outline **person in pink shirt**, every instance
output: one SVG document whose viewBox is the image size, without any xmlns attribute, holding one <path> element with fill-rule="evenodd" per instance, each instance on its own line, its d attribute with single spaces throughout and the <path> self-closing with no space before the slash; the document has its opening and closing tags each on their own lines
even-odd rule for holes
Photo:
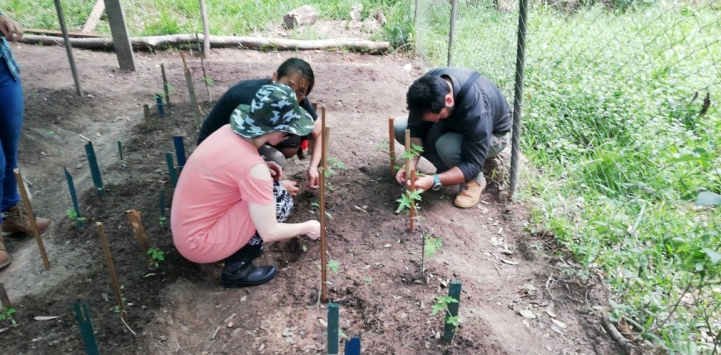
<svg viewBox="0 0 721 355">
<path fill-rule="evenodd" d="M 274 266 L 255 267 L 252 261 L 263 253 L 263 242 L 273 242 L 292 238 L 301 235 L 316 239 L 320 236 L 320 223 L 312 219 L 302 223 L 283 223 L 287 218 L 293 205 L 292 197 L 282 185 L 282 169 L 274 162 L 264 162 L 257 149 L 265 144 L 278 144 L 289 134 L 304 136 L 311 132 L 314 125 L 311 116 L 299 106 L 294 92 L 289 86 L 282 84 L 267 84 L 259 89 L 250 105 L 240 105 L 232 114 L 230 122 L 213 133 L 198 146 L 188 159 L 175 189 L 171 211 L 171 227 L 174 243 L 178 251 L 188 260 L 198 263 L 212 263 L 225 260 L 221 281 L 225 287 L 236 287 L 260 285 L 269 281 L 277 274 Z"/>
</svg>

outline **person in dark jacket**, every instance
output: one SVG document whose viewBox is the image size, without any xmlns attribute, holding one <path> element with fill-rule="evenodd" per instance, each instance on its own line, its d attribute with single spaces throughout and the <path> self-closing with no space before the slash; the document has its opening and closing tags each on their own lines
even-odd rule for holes
<svg viewBox="0 0 721 355">
<path fill-rule="evenodd" d="M 312 189 L 317 189 L 319 182 L 318 167 L 321 159 L 322 137 L 322 125 L 315 111 L 307 98 L 314 86 L 314 74 L 309 64 L 300 58 L 289 58 L 283 62 L 271 78 L 241 81 L 228 90 L 215 105 L 202 124 L 197 142 L 199 146 L 209 135 L 230 122 L 230 118 L 235 109 L 242 104 L 249 105 L 257 92 L 262 86 L 273 83 L 280 83 L 290 86 L 294 91 L 300 106 L 310 114 L 315 122 L 313 131 L 307 136 L 288 135 L 285 140 L 276 145 L 263 145 L 259 150 L 260 155 L 267 161 L 273 161 L 285 169 L 286 159 L 297 155 L 303 159 L 303 148 L 308 145 L 308 140 L 312 138 L 312 153 L 306 175 L 308 180 L 307 186 Z M 298 190 L 293 181 L 286 181 L 286 189 L 294 196 Z"/>
<path fill-rule="evenodd" d="M 410 129 L 411 143 L 423 147 L 422 156 L 429 160 L 437 169 L 436 174 L 419 177 L 416 181 L 416 188 L 424 190 L 438 189 L 442 186 L 463 184 L 459 194 L 454 201 L 454 205 L 460 208 L 468 208 L 476 205 L 486 184 L 482 169 L 486 159 L 492 158 L 505 148 L 508 143 L 512 124 L 510 108 L 504 96 L 493 82 L 470 69 L 462 68 L 437 68 L 430 71 L 411 85 L 407 93 L 408 118 L 395 118 L 395 137 L 401 144 L 405 144 L 405 129 Z M 396 173 L 396 180 L 401 184 L 410 182 L 403 168 Z M 411 168 L 415 169 L 420 157 L 416 157 L 411 163 Z"/>
</svg>

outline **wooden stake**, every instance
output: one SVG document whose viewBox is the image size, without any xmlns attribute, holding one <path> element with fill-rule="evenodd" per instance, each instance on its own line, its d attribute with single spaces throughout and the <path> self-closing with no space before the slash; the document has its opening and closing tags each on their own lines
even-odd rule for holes
<svg viewBox="0 0 721 355">
<path fill-rule="evenodd" d="M 204 39 L 203 44 L 203 51 L 202 56 L 206 58 L 209 56 L 210 46 L 210 40 L 209 23 L 207 13 L 205 0 L 199 0 L 200 10 L 203 28 Z"/>
<path fill-rule="evenodd" d="M 326 255 L 326 222 L 325 203 L 326 177 L 325 172 L 327 168 L 327 159 L 328 141 L 330 133 L 330 127 L 325 126 L 325 105 L 321 106 L 323 123 L 322 151 L 322 166 L 319 170 L 319 178 L 320 182 L 319 191 L 320 218 L 321 228 L 321 251 L 322 275 L 321 298 L 323 303 L 328 303 Z"/>
<path fill-rule="evenodd" d="M 1 301 L 3 307 L 8 308 L 12 308 L 12 304 L 9 298 L 2 282 L 0 282 L 0 303 Z"/>
<path fill-rule="evenodd" d="M 150 112 L 149 105 L 145 104 L 143 106 L 144 113 L 144 117 L 145 123 L 147 128 L 152 128 L 152 124 L 150 116 Z"/>
<path fill-rule="evenodd" d="M 130 210 L 126 212 L 126 217 L 130 223 L 133 229 L 135 237 L 138 242 L 145 257 L 148 270 L 156 270 L 156 267 L 153 266 L 152 257 L 148 254 L 149 244 L 149 238 L 147 233 L 142 223 L 140 212 L 136 210 Z"/>
<path fill-rule="evenodd" d="M 325 104 L 321 105 L 322 135 L 322 146 L 321 165 L 323 169 L 327 169 L 327 139 L 326 135 L 329 134 L 329 129 L 326 124 L 326 108 Z"/>
<path fill-rule="evenodd" d="M 105 255 L 111 279 L 118 304 L 119 310 L 123 319 L 127 322 L 127 316 L 125 310 L 119 283 L 117 279 L 111 254 L 107 240 L 104 226 L 102 222 L 98 222 L 96 223 Z"/>
<path fill-rule="evenodd" d="M 395 143 L 394 122 L 395 118 L 389 116 L 388 120 L 389 140 L 390 167 L 392 175 L 395 175 L 395 164 L 396 159 L 395 152 Z"/>
<path fill-rule="evenodd" d="M 408 158 L 405 159 L 405 175 L 406 179 L 409 179 L 411 175 L 411 164 L 412 158 L 410 158 L 411 147 L 411 143 L 410 130 L 406 128 L 405 133 L 405 150 L 406 154 L 405 154 Z M 408 188 L 408 186 L 406 183 L 406 188 Z"/>
<path fill-rule="evenodd" d="M 411 198 L 410 215 L 410 227 L 409 229 L 411 233 L 414 231 L 414 226 L 416 211 L 415 204 L 415 200 Z M 416 176 L 416 172 L 414 168 L 411 173 L 411 192 L 415 192 Z"/>
<path fill-rule="evenodd" d="M 319 171 L 319 209 L 321 229 L 320 241 L 321 247 L 321 303 L 328 303 L 327 275 L 326 240 L 326 232 L 325 228 L 326 224 L 325 207 L 325 185 L 326 181 L 325 174 L 325 168 L 322 167 L 318 169 Z"/>
<path fill-rule="evenodd" d="M 198 123 L 202 120 L 202 115 L 195 93 L 191 73 L 187 65 L 183 52 L 179 52 L 183 63 L 184 73 L 192 106 L 195 113 L 195 116 Z"/>
<path fill-rule="evenodd" d="M 204 49 L 201 56 L 200 57 L 201 66 L 203 75 L 203 80 L 205 84 L 208 97 L 208 100 L 212 106 L 212 97 L 209 88 L 209 78 L 206 74 L 205 68 L 204 65 L 204 58 L 208 56 L 209 50 L 209 46 L 208 49 Z M 198 42 L 198 46 L 200 46 L 200 43 L 198 39 L 198 34 L 196 34 L 196 41 Z M 201 5 L 204 6 L 204 4 L 203 0 L 199 0 L 201 1 Z M 206 44 L 207 42 L 207 38 L 210 37 L 206 35 Z"/>
<path fill-rule="evenodd" d="M 28 196 L 24 184 L 22 176 L 18 169 L 13 169 L 24 205 L 36 240 L 43 260 L 44 265 L 46 270 L 50 270 L 50 266 L 44 246 L 43 242 L 40 235 Z"/>
<path fill-rule="evenodd" d="M 168 107 L 170 103 L 169 98 L 169 86 L 166 75 L 165 71 L 164 64 L 161 64 L 161 72 L 163 83 L 164 90 L 165 94 L 165 102 Z"/>
</svg>

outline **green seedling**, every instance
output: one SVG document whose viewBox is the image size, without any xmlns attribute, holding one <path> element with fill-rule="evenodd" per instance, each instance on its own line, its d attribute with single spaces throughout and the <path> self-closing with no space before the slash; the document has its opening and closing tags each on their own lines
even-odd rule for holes
<svg viewBox="0 0 721 355">
<path fill-rule="evenodd" d="M 435 255 L 436 252 L 442 248 L 442 238 L 440 237 L 436 238 L 432 238 L 426 235 L 425 252 L 424 250 L 425 256 L 426 258 L 430 258 Z"/>
<path fill-rule="evenodd" d="M 209 86 L 213 86 L 214 82 L 211 76 L 209 75 L 207 75 L 203 77 L 202 76 L 202 80 Z"/>
<path fill-rule="evenodd" d="M 175 90 L 173 86 L 171 84 L 167 83 L 165 84 L 168 89 L 169 94 L 175 94 Z"/>
<path fill-rule="evenodd" d="M 412 143 L 409 151 L 404 151 L 401 157 L 405 159 L 413 159 L 418 156 L 420 156 L 423 151 L 423 147 Z"/>
<path fill-rule="evenodd" d="M 308 248 L 308 246 L 306 245 L 302 245 L 302 250 L 303 252 L 307 252 Z"/>
<path fill-rule="evenodd" d="M 68 209 L 66 212 L 68 219 L 72 221 L 83 221 L 87 218 L 82 217 L 78 217 L 78 212 L 72 209 Z"/>
<path fill-rule="evenodd" d="M 311 205 L 319 209 L 320 209 L 320 205 L 319 202 L 312 202 Z M 333 218 L 332 214 L 327 211 L 325 211 L 325 214 L 328 219 L 333 219 Z M 313 214 L 316 214 L 316 211 L 311 209 L 311 211 L 309 211 Z"/>
<path fill-rule="evenodd" d="M 337 274 L 338 272 L 339 264 L 337 261 L 333 260 L 329 260 L 328 264 L 328 268 L 330 268 L 333 272 Z"/>
<path fill-rule="evenodd" d="M 157 269 L 159 266 L 160 262 L 164 261 L 164 256 L 165 252 L 159 249 L 155 248 L 149 248 L 147 252 L 147 254 L 151 255 L 151 263 L 153 267 Z"/>
<path fill-rule="evenodd" d="M 388 151 L 389 143 L 389 139 L 387 138 L 385 138 L 381 140 L 379 144 L 374 147 L 374 151 Z"/>
<path fill-rule="evenodd" d="M 2 312 L 0 312 L 0 321 L 10 320 L 13 325 L 17 324 L 17 323 L 12 316 L 16 311 L 13 307 L 7 307 L 3 306 Z"/>
<path fill-rule="evenodd" d="M 119 305 L 115 305 L 113 309 L 112 309 L 114 313 L 120 313 L 120 310 Z M 127 305 L 127 301 L 125 297 L 121 297 L 121 298 L 123 305 Z"/>
<path fill-rule="evenodd" d="M 165 226 L 167 221 L 167 217 L 166 216 L 163 216 L 159 217 L 159 220 L 160 226 Z"/>
<path fill-rule="evenodd" d="M 363 280 L 365 283 L 371 283 L 372 279 L 373 278 L 368 277 Z"/>
<path fill-rule="evenodd" d="M 458 303 L 457 300 L 450 296 L 437 296 L 435 302 L 432 307 L 432 315 L 435 315 L 440 312 L 444 312 L 448 316 L 446 320 L 446 324 L 452 324 L 457 327 L 463 320 L 458 316 L 451 316 L 448 309 L 448 305 L 454 303 Z"/>
<path fill-rule="evenodd" d="M 419 190 L 414 191 L 407 190 L 403 193 L 401 198 L 396 201 L 399 202 L 399 208 L 395 211 L 399 213 L 402 211 L 407 209 L 406 213 L 410 213 L 410 209 L 412 205 L 418 210 L 419 208 L 416 202 L 422 200 L 421 193 Z"/>
</svg>

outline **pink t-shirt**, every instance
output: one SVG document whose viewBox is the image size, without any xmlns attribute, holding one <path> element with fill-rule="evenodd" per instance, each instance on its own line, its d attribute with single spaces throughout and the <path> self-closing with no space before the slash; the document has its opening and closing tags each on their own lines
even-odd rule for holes
<svg viewBox="0 0 721 355">
<path fill-rule="evenodd" d="M 256 148 L 235 133 L 229 125 L 225 125 L 211 135 L 192 153 L 182 171 L 173 196 L 171 211 L 171 227 L 174 243 L 179 252 L 188 260 L 198 263 L 210 263 L 223 260 L 245 245 L 255 233 L 256 229 L 250 217 L 248 203 L 270 205 L 274 203 L 272 181 L 253 178 L 249 174 L 252 166 L 265 163 Z"/>
</svg>

